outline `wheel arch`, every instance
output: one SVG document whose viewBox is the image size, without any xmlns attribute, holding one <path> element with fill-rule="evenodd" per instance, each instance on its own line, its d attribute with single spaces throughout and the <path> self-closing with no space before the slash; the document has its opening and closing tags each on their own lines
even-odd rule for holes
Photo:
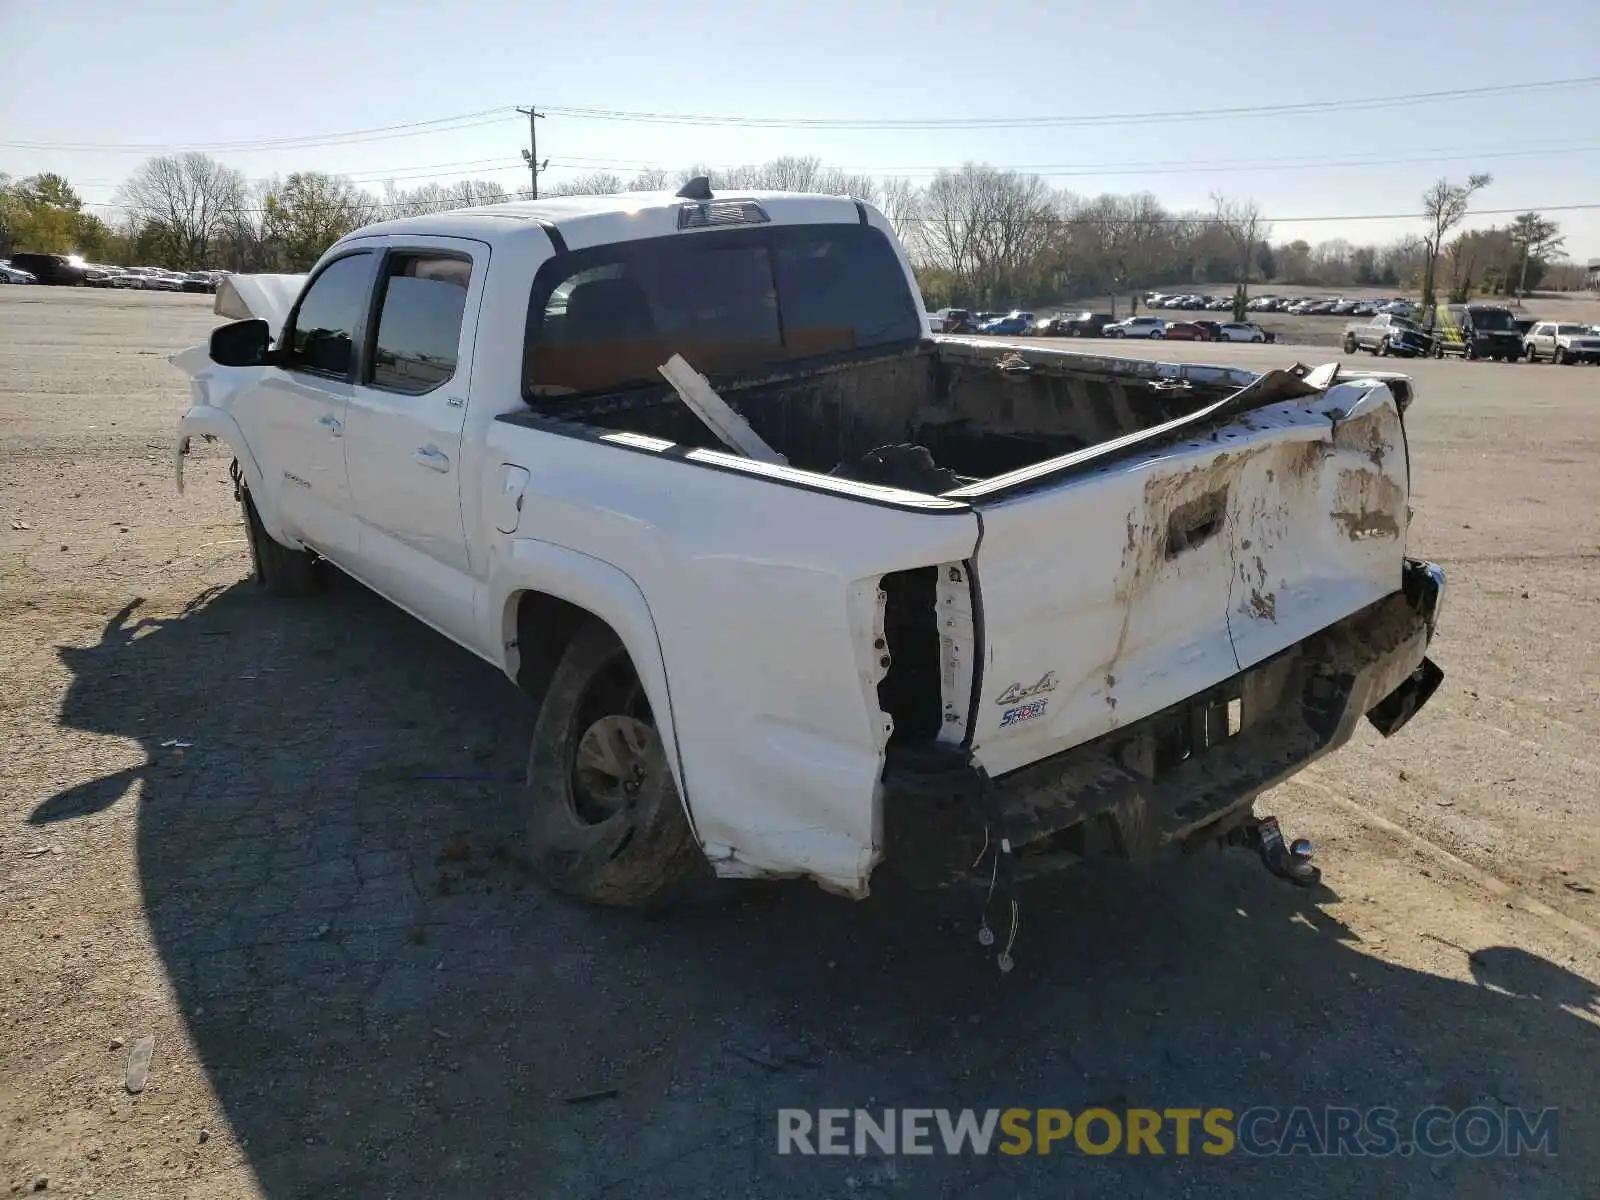
<svg viewBox="0 0 1600 1200">
<path fill-rule="evenodd" d="M 299 546 L 298 541 L 286 535 L 276 510 L 274 491 L 267 486 L 261 467 L 233 416 L 224 409 L 208 405 L 196 405 L 187 410 L 180 420 L 174 455 L 175 485 L 181 495 L 185 489 L 185 458 L 192 439 L 198 437 L 220 440 L 229 447 L 238 463 L 243 482 L 250 492 L 257 514 L 269 536 L 282 545 Z"/>
<path fill-rule="evenodd" d="M 674 717 L 671 689 L 656 623 L 644 594 L 632 577 L 616 566 L 573 549 L 522 538 L 512 544 L 508 569 L 496 590 L 501 599 L 497 607 L 503 651 L 502 666 L 507 676 L 540 704 L 552 673 L 569 643 L 587 619 L 606 624 L 622 644 L 645 691 L 690 824 L 694 828 L 693 809 Z"/>
<path fill-rule="evenodd" d="M 239 462 L 247 484 L 258 497 L 265 491 L 261 469 L 233 416 L 225 410 L 207 405 L 198 405 L 188 409 L 180 419 L 176 449 L 175 480 L 179 493 L 184 491 L 184 457 L 193 438 L 197 436 L 224 441 Z"/>
</svg>

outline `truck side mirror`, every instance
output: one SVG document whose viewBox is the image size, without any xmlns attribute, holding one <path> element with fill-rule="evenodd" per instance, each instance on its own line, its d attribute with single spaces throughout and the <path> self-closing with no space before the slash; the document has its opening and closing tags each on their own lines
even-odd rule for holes
<svg viewBox="0 0 1600 1200">
<path fill-rule="evenodd" d="M 209 341 L 209 356 L 216 364 L 224 366 L 249 366 L 262 365 L 268 361 L 271 338 L 269 324 L 259 317 L 223 324 L 212 331 Z"/>
</svg>

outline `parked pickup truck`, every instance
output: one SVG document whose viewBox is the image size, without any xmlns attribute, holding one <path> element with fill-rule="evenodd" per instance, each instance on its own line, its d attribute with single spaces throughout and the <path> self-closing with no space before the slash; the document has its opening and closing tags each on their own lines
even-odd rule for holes
<svg viewBox="0 0 1600 1200">
<path fill-rule="evenodd" d="M 549 884 L 592 901 L 629 906 L 664 901 L 695 876 L 807 878 L 859 898 L 881 863 L 936 883 L 1076 861 L 1199 846 L 1251 829 L 1255 796 L 1347 740 L 1364 714 L 1386 735 L 1404 725 L 1441 676 L 1426 658 L 1443 587 L 1438 568 L 1407 557 L 1409 468 L 1404 421 L 1412 387 L 1397 375 L 1176 365 L 925 334 L 922 302 L 910 267 L 882 214 L 848 198 L 742 192 L 714 197 L 703 180 L 671 194 L 549 199 L 388 221 L 343 237 L 304 278 L 233 276 L 218 293 L 219 312 L 252 312 L 173 360 L 193 377 L 177 440 L 178 485 L 191 438 L 226 442 L 259 579 L 273 595 L 313 590 L 324 558 L 511 676 L 539 707 L 522 794 L 532 861 Z"/>
<path fill-rule="evenodd" d="M 1344 332 L 1343 349 L 1346 354 L 1353 354 L 1359 349 L 1366 349 L 1379 356 L 1393 355 L 1411 357 L 1430 355 L 1434 349 L 1434 342 L 1431 336 L 1408 318 L 1390 313 L 1378 313 L 1368 318 L 1347 324 Z"/>
</svg>

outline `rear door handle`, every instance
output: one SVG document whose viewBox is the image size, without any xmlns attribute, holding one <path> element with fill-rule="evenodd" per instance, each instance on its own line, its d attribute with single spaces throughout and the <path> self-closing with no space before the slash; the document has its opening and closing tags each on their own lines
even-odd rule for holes
<svg viewBox="0 0 1600 1200">
<path fill-rule="evenodd" d="M 330 414 L 325 414 L 318 420 L 317 424 L 329 431 L 330 434 L 335 437 L 341 436 L 342 432 L 342 424 L 337 418 Z"/>
<path fill-rule="evenodd" d="M 447 455 L 432 446 L 417 448 L 413 460 L 420 465 L 442 473 L 448 472 L 450 468 L 450 461 Z"/>
</svg>

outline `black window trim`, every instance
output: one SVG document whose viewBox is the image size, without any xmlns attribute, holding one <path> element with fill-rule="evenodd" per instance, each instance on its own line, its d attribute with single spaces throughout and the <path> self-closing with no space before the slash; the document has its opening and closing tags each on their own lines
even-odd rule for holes
<svg viewBox="0 0 1600 1200">
<path fill-rule="evenodd" d="M 520 389 L 524 403 L 535 408 L 553 398 L 529 392 L 532 356 L 538 344 L 538 331 L 552 292 L 568 278 L 589 267 L 619 261 L 645 248 L 686 236 L 682 232 L 561 251 L 546 259 L 536 273 L 531 286 L 525 320 Z M 864 226 L 847 222 L 811 222 L 792 224 L 770 224 L 691 233 L 696 240 L 733 245 L 755 243 L 767 248 L 779 294 L 778 317 L 781 338 L 783 334 L 781 275 L 777 267 L 776 240 L 787 231 L 840 229 L 853 230 Z M 924 338 L 919 308 L 908 287 L 904 295 L 918 332 L 901 343 L 887 342 L 870 348 L 885 349 L 899 344 L 914 345 Z M 655 385 L 647 380 L 605 388 L 591 393 L 575 393 L 558 397 L 564 399 Z M 864 227 L 887 245 L 898 272 L 904 274 L 894 245 L 881 229 L 868 223 Z"/>
<path fill-rule="evenodd" d="M 321 379 L 354 383 L 359 376 L 362 355 L 358 352 L 352 352 L 350 365 L 343 374 L 291 363 L 287 357 L 292 353 L 293 339 L 303 302 L 323 275 L 338 262 L 360 255 L 373 256 L 382 264 L 381 247 L 357 246 L 326 260 L 301 290 L 285 321 L 279 342 L 278 367 L 286 372 L 309 375 Z M 375 273 L 367 291 L 363 307 L 352 331 L 352 350 L 365 346 L 375 292 L 379 276 Z"/>
<path fill-rule="evenodd" d="M 386 298 L 389 264 L 395 255 L 424 255 L 467 262 L 471 271 L 468 290 L 470 295 L 471 279 L 477 276 L 479 264 L 469 251 L 399 244 L 386 244 L 378 248 L 379 264 L 367 307 L 368 316 L 362 335 L 356 375 L 353 382 L 358 386 L 391 395 L 409 397 L 425 396 L 453 382 L 460 368 L 459 356 L 450 376 L 424 391 L 404 391 L 374 383 L 376 345 L 382 312 L 382 303 Z M 465 329 L 466 313 L 464 306 L 461 328 L 458 332 L 457 348 L 459 352 L 461 333 Z"/>
</svg>

